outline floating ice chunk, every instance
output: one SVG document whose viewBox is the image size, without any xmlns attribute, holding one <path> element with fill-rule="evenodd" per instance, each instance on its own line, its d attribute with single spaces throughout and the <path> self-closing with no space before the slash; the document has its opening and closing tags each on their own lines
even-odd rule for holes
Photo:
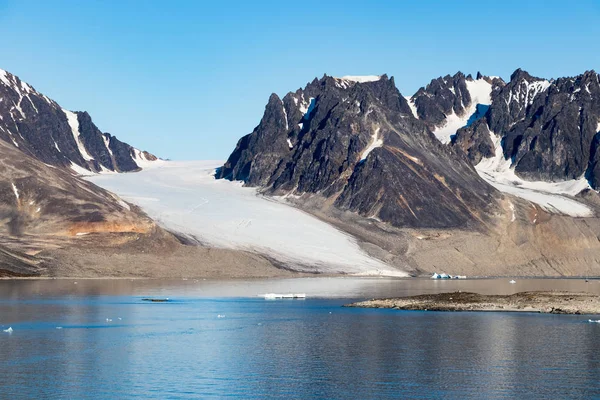
<svg viewBox="0 0 600 400">
<path fill-rule="evenodd" d="M 106 322 L 112 322 L 113 320 L 109 318 L 106 318 Z"/>
<path fill-rule="evenodd" d="M 218 314 L 217 317 L 217 318 L 222 319 L 220 318 L 225 318 L 225 315 Z"/>
<path fill-rule="evenodd" d="M 589 319 L 588 322 L 591 323 L 600 323 L 600 320 L 595 320 Z"/>
<path fill-rule="evenodd" d="M 290 298 L 294 299 L 299 298 L 306 298 L 306 294 L 304 293 L 298 293 L 282 294 L 272 293 L 268 293 L 261 296 L 265 298 L 266 299 L 275 299 Z"/>
<path fill-rule="evenodd" d="M 510 280 L 509 282 L 510 284 L 514 284 L 517 282 L 514 280 Z"/>
<path fill-rule="evenodd" d="M 466 279 L 466 276 L 453 276 L 449 274 L 444 273 L 438 274 L 439 273 L 434 273 L 431 277 L 431 279 Z"/>
<path fill-rule="evenodd" d="M 13 328 L 12 327 L 9 327 L 9 328 L 2 331 L 6 333 L 11 333 L 13 332 Z"/>
</svg>

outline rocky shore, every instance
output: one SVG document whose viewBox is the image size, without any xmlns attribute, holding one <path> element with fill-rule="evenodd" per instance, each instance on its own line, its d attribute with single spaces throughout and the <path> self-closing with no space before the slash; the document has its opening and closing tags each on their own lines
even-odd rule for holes
<svg viewBox="0 0 600 400">
<path fill-rule="evenodd" d="M 587 293 L 553 292 L 523 292 L 510 295 L 485 295 L 467 292 L 458 292 L 422 295 L 398 298 L 382 299 L 375 299 L 349 304 L 345 307 L 380 308 L 388 308 L 402 310 L 442 311 L 489 311 L 522 312 L 533 312 L 559 314 L 600 314 L 600 296 Z"/>
</svg>

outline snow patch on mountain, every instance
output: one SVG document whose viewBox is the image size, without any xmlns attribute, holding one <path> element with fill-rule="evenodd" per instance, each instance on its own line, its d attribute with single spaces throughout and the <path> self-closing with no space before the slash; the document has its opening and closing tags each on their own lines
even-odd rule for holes
<svg viewBox="0 0 600 400">
<path fill-rule="evenodd" d="M 314 109 L 316 102 L 315 98 L 310 97 L 307 103 L 304 99 L 299 107 L 300 112 L 303 114 L 303 120 L 308 120 L 310 117 L 310 115 Z"/>
<path fill-rule="evenodd" d="M 362 153 L 360 161 L 364 161 L 367 157 L 371 151 L 372 151 L 376 148 L 381 147 L 383 144 L 383 140 L 380 138 L 378 136 L 380 128 L 376 128 L 371 138 L 371 141 L 368 147 Z"/>
<path fill-rule="evenodd" d="M 514 89 L 516 90 L 510 92 L 506 103 L 510 112 L 513 104 L 515 104 L 521 109 L 532 104 L 536 96 L 541 93 L 546 91 L 550 86 L 552 82 L 545 80 L 537 80 L 529 83 L 527 80 L 523 79 L 523 81 Z"/>
<path fill-rule="evenodd" d="M 480 176 L 498 190 L 517 196 L 537 204 L 549 212 L 579 217 L 587 217 L 595 215 L 590 208 L 570 197 L 575 195 L 590 187 L 584 176 L 578 179 L 559 182 L 527 181 L 518 177 L 511 166 L 511 159 L 505 159 L 501 143 L 501 138 L 490 131 L 490 137 L 495 146 L 495 157 L 485 158 L 475 167 Z"/>
<path fill-rule="evenodd" d="M 375 82 L 381 80 L 382 76 L 372 75 L 366 76 L 345 76 L 340 78 L 338 77 L 334 78 L 336 86 L 343 89 L 347 89 L 353 86 L 357 83 L 362 83 Z"/>
<path fill-rule="evenodd" d="M 405 98 L 409 106 L 414 117 L 418 119 L 419 118 L 418 115 L 417 108 L 413 99 L 409 96 L 405 96 Z"/>
<path fill-rule="evenodd" d="M 470 104 L 464 105 L 465 111 L 461 115 L 457 115 L 454 111 L 451 114 L 447 115 L 443 125 L 436 128 L 433 133 L 442 143 L 446 144 L 450 142 L 452 136 L 455 135 L 457 130 L 463 127 L 465 127 L 471 118 L 477 111 L 477 104 L 490 106 L 492 102 L 491 98 L 492 86 L 489 82 L 482 78 L 475 80 L 466 80 L 466 84 L 471 100 Z"/>
<path fill-rule="evenodd" d="M 142 169 L 146 169 L 159 166 L 163 164 L 165 160 L 157 159 L 153 160 L 146 157 L 143 151 L 139 150 L 140 149 L 133 148 L 133 159 L 136 164 Z"/>
<path fill-rule="evenodd" d="M 381 80 L 381 76 L 375 75 L 368 75 L 366 76 L 344 76 L 339 79 L 350 81 L 361 83 L 373 82 Z"/>
<path fill-rule="evenodd" d="M 69 167 L 76 175 L 83 176 L 91 176 L 97 174 L 80 166 L 72 162 L 71 163 Z"/>
<path fill-rule="evenodd" d="M 405 272 L 397 270 L 369 256 L 360 249 L 355 239 L 324 222 L 289 205 L 259 195 L 256 188 L 243 187 L 243 183 L 214 179 L 214 170 L 221 162 L 164 162 L 160 166 L 132 174 L 96 175 L 88 179 L 96 184 L 116 193 L 122 198 L 143 208 L 145 212 L 165 228 L 194 236 L 203 243 L 215 247 L 240 249 L 263 254 L 296 270 L 311 272 L 360 274 L 406 276 Z"/>
<path fill-rule="evenodd" d="M 77 145 L 79 152 L 85 161 L 90 161 L 94 159 L 88 153 L 79 137 L 80 133 L 79 132 L 79 124 L 78 119 L 76 114 L 68 110 L 62 109 L 65 114 L 67 118 L 68 123 L 71 129 L 75 142 Z"/>
</svg>

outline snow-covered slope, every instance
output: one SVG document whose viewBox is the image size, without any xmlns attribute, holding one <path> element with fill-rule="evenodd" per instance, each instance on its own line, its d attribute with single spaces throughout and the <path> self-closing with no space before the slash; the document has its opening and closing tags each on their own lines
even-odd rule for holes
<svg viewBox="0 0 600 400">
<path fill-rule="evenodd" d="M 450 142 L 452 136 L 461 128 L 467 126 L 469 121 L 477 111 L 477 106 L 482 105 L 489 106 L 492 102 L 491 98 L 492 84 L 482 78 L 474 80 L 467 80 L 465 81 L 471 100 L 470 104 L 463 104 L 465 112 L 459 115 L 453 112 L 447 115 L 444 123 L 440 126 L 434 129 L 434 134 L 441 142 L 445 144 Z"/>
<path fill-rule="evenodd" d="M 527 181 L 520 178 L 514 173 L 514 167 L 511 168 L 511 161 L 504 158 L 500 137 L 490 131 L 490 135 L 495 147 L 495 157 L 485 158 L 475 167 L 480 176 L 497 189 L 503 192 L 517 196 L 537 204 L 549 212 L 568 215 L 576 217 L 586 217 L 593 216 L 593 211 L 587 206 L 571 198 L 583 190 L 590 187 L 585 177 L 575 180 L 570 180 L 559 182 Z"/>
<path fill-rule="evenodd" d="M 161 225 L 171 230 L 192 235 L 205 244 L 218 247 L 242 249 L 257 252 L 272 258 L 296 270 L 315 272 L 406 276 L 404 272 L 396 270 L 365 254 L 353 238 L 314 217 L 288 205 L 257 195 L 256 189 L 242 187 L 242 183 L 214 179 L 214 169 L 223 163 L 215 162 L 166 162 L 154 168 L 149 168 L 135 174 L 118 174 L 93 176 L 87 179 L 118 194 L 124 199 L 140 206 Z"/>
</svg>

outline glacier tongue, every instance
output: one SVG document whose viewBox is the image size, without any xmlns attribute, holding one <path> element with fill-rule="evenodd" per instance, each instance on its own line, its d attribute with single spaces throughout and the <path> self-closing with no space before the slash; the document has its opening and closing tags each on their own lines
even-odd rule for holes
<svg viewBox="0 0 600 400">
<path fill-rule="evenodd" d="M 272 258 L 292 269 L 309 272 L 407 276 L 405 272 L 394 269 L 364 253 L 353 238 L 322 221 L 292 206 L 258 195 L 256 189 L 243 187 L 242 183 L 214 179 L 214 170 L 222 162 L 165 162 L 152 168 L 133 174 L 98 175 L 86 178 L 94 183 L 118 194 L 121 198 L 138 205 L 161 225 L 170 230 L 193 235 L 202 242 L 215 247 L 232 248 L 257 252 Z"/>
</svg>

